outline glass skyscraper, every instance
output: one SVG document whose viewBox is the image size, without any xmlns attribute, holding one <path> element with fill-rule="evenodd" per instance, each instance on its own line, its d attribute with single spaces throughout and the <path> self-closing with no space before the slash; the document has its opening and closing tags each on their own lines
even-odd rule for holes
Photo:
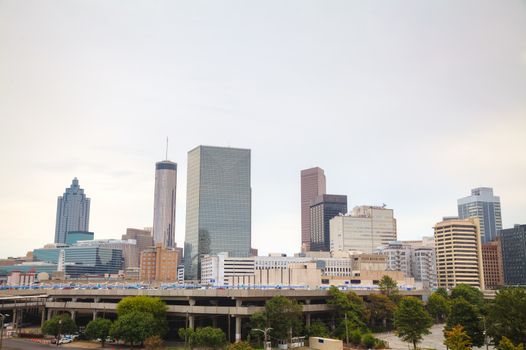
<svg viewBox="0 0 526 350">
<path fill-rule="evenodd" d="M 166 160 L 156 163 L 155 182 L 154 207 L 154 211 L 153 234 L 154 244 L 160 244 L 164 247 L 172 249 L 175 245 L 175 224 L 176 202 L 177 170 L 177 163 Z"/>
<path fill-rule="evenodd" d="M 310 211 L 310 251 L 330 251 L 330 220 L 339 214 L 343 215 L 347 213 L 347 195 L 337 195 L 325 194 L 317 197 L 315 200 L 311 202 Z"/>
<path fill-rule="evenodd" d="M 77 178 L 75 177 L 72 182 L 71 186 L 65 190 L 64 196 L 58 197 L 57 206 L 56 225 L 55 238 L 54 243 L 66 243 L 67 232 L 76 231 L 89 231 L 89 222 L 90 200 L 85 194 L 83 189 L 81 189 Z"/>
<path fill-rule="evenodd" d="M 250 167 L 251 157 L 250 149 L 243 149 L 203 146 L 199 146 L 188 152 L 187 194 L 186 213 L 186 227 L 184 252 L 185 268 L 185 280 L 200 280 L 200 258 L 206 254 L 213 255 L 222 252 L 228 252 L 230 257 L 250 257 L 251 237 L 251 171 Z"/>
<path fill-rule="evenodd" d="M 457 201 L 458 207 L 458 215 L 460 219 L 465 219 L 471 217 L 479 217 L 481 240 L 482 244 L 496 239 L 498 230 L 502 229 L 502 222 L 500 200 L 499 196 L 494 196 L 492 188 L 481 187 L 473 189 L 472 188 L 471 195 L 460 199 Z"/>
</svg>

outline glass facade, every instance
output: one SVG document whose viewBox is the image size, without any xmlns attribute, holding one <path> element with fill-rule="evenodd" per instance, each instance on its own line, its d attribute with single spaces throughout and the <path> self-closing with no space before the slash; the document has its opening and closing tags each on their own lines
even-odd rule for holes
<svg viewBox="0 0 526 350">
<path fill-rule="evenodd" d="M 94 233 L 92 232 L 75 231 L 71 231 L 66 234 L 66 242 L 64 242 L 68 245 L 72 245 L 78 242 L 78 241 L 89 240 L 93 240 L 94 238 Z"/>
<path fill-rule="evenodd" d="M 499 197 L 493 195 L 493 189 L 481 187 L 472 190 L 472 195 L 458 200 L 458 215 L 460 219 L 475 217 L 479 218 L 481 239 L 482 243 L 486 243 L 496 239 L 498 230 L 502 229 L 502 223 L 500 201 Z"/>
<path fill-rule="evenodd" d="M 66 243 L 66 236 L 68 232 L 75 231 L 89 231 L 89 221 L 90 199 L 86 197 L 84 190 L 80 188 L 79 183 L 77 178 L 74 178 L 70 187 L 66 189 L 64 195 L 58 198 L 56 220 L 55 243 Z"/>
<path fill-rule="evenodd" d="M 514 228 L 500 230 L 499 233 L 502 252 L 502 258 L 504 274 L 504 281 L 506 285 L 517 285 L 526 286 L 526 225 L 515 225 Z"/>
<path fill-rule="evenodd" d="M 154 209 L 153 236 L 155 244 L 160 244 L 165 247 L 170 248 L 175 247 L 175 225 L 176 203 L 177 171 L 177 164 L 167 160 L 156 163 L 155 182 Z"/>
<path fill-rule="evenodd" d="M 347 213 L 347 196 L 343 195 L 320 195 L 311 203 L 310 210 L 310 229 L 311 233 L 310 238 L 310 251 L 330 251 L 330 220 L 336 216 Z"/>
<path fill-rule="evenodd" d="M 65 274 L 74 277 L 78 277 L 84 275 L 94 275 L 115 274 L 123 269 L 123 254 L 121 249 L 115 249 L 99 247 L 70 247 L 66 248 L 52 248 L 34 249 L 33 256 L 35 260 L 49 263 L 58 264 L 58 259 L 60 250 L 64 250 L 65 254 Z"/>
<path fill-rule="evenodd" d="M 204 254 L 213 255 L 223 252 L 228 252 L 231 257 L 250 257 L 251 233 L 251 189 L 250 150 L 246 149 L 200 146 L 188 152 L 187 199 L 186 217 L 185 258 L 185 280 L 200 280 L 200 259 Z"/>
</svg>

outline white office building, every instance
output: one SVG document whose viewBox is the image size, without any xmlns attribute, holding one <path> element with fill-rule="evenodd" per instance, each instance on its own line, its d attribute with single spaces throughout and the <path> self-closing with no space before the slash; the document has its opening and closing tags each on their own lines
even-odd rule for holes
<svg viewBox="0 0 526 350">
<path fill-rule="evenodd" d="M 331 252 L 346 251 L 359 251 L 369 254 L 374 252 L 379 247 L 397 239 L 396 220 L 393 215 L 393 210 L 384 207 L 372 206 L 355 207 L 350 215 L 343 215 L 335 217 L 330 221 L 330 246 Z"/>
</svg>

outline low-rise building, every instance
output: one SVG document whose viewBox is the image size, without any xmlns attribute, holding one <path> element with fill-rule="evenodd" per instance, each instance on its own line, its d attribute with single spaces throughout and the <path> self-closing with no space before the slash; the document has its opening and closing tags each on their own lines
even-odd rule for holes
<svg viewBox="0 0 526 350">
<path fill-rule="evenodd" d="M 156 281 L 157 282 L 176 282 L 178 278 L 178 262 L 180 259 L 178 250 L 166 248 L 164 248 L 160 243 L 153 248 L 147 249 L 141 252 L 140 271 L 140 280 L 150 282 Z"/>
</svg>

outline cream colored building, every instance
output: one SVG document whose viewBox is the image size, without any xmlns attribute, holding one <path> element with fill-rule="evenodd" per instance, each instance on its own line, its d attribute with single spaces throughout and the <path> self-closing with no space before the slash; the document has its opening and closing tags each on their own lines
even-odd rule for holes
<svg viewBox="0 0 526 350">
<path fill-rule="evenodd" d="M 438 287 L 442 287 L 448 289 L 454 288 L 457 284 L 465 284 L 484 289 L 484 278 L 482 260 L 482 254 L 480 236 L 480 228 L 478 218 L 459 219 L 457 218 L 445 218 L 445 220 L 436 224 L 434 230 L 437 276 L 437 281 Z"/>
<path fill-rule="evenodd" d="M 356 287 L 376 289 L 383 276 L 389 276 L 395 281 L 400 288 L 407 288 L 411 289 L 415 287 L 415 283 L 414 278 L 405 276 L 404 272 L 398 271 L 375 271 L 372 270 L 368 271 L 355 271 L 354 276 L 338 276 L 322 277 L 322 285 L 347 286 L 351 288 Z"/>
<path fill-rule="evenodd" d="M 364 253 L 372 253 L 380 246 L 385 245 L 392 241 L 396 241 L 397 237 L 396 220 L 393 215 L 393 210 L 384 207 L 372 206 L 360 206 L 354 208 L 351 215 L 345 215 L 337 216 L 330 220 L 330 249 L 332 252 L 339 251 L 360 251 Z"/>
<path fill-rule="evenodd" d="M 248 286 L 281 286 L 285 287 L 290 286 L 302 286 L 312 288 L 317 288 L 321 282 L 321 270 L 317 268 L 316 263 L 292 263 L 285 267 L 280 267 L 261 269 L 256 269 L 254 275 L 239 275 L 227 278 L 227 285 L 232 286 L 237 286 L 241 285 Z"/>
</svg>

